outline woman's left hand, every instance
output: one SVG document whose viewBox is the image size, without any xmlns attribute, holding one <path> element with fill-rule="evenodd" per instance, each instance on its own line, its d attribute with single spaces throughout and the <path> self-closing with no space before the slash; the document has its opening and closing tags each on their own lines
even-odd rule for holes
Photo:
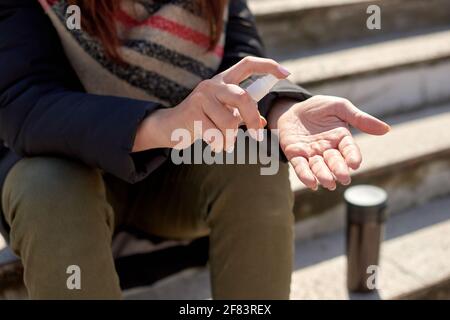
<svg viewBox="0 0 450 320">
<path fill-rule="evenodd" d="M 319 184 L 330 190 L 335 190 L 337 181 L 344 185 L 348 185 L 351 181 L 350 174 L 350 169 L 356 169 L 360 166 L 362 159 L 360 151 L 349 130 L 350 125 L 366 133 L 374 135 L 385 135 L 390 129 L 389 125 L 360 110 L 349 101 L 342 98 L 327 96 L 315 96 L 307 100 L 299 103 L 291 100 L 282 100 L 272 109 L 268 119 L 270 129 L 279 129 L 280 145 L 286 156 L 294 168 L 300 180 L 309 188 L 317 190 Z"/>
</svg>

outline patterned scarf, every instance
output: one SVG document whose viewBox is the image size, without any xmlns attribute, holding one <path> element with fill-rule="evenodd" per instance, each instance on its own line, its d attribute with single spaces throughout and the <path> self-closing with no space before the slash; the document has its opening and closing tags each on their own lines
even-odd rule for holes
<svg viewBox="0 0 450 320">
<path fill-rule="evenodd" d="M 225 35 L 222 35 L 218 44 L 213 50 L 207 50 L 210 42 L 209 24 L 201 15 L 200 8 L 191 0 L 166 0 L 162 1 L 144 0 L 123 0 L 120 11 L 117 16 L 118 33 L 123 45 L 118 49 L 126 64 L 117 64 L 106 56 L 101 44 L 97 40 L 81 30 L 69 30 L 66 25 L 66 10 L 68 5 L 66 0 L 39 0 L 55 27 L 63 44 L 66 54 L 87 92 L 95 94 L 119 96 L 158 102 L 165 106 L 173 106 L 181 102 L 201 81 L 213 77 L 222 61 Z M 226 11 L 224 21 L 228 17 Z"/>
</svg>

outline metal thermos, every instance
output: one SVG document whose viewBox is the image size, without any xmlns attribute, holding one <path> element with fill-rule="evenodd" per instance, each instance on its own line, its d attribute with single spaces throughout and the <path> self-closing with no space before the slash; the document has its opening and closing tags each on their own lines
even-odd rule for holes
<svg viewBox="0 0 450 320">
<path fill-rule="evenodd" d="M 344 194 L 347 207 L 347 221 L 346 240 L 347 262 L 347 282 L 348 290 L 352 292 L 369 292 L 377 288 L 373 285 L 379 280 L 373 278 L 378 276 L 380 247 L 384 236 L 384 223 L 387 218 L 387 193 L 382 189 L 374 186 L 366 185 L 358 185 L 347 189 Z"/>
</svg>

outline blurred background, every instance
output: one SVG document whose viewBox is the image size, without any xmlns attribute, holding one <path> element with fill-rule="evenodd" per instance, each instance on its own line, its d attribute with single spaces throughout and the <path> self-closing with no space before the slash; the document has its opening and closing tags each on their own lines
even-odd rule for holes
<svg viewBox="0 0 450 320">
<path fill-rule="evenodd" d="M 388 219 L 380 260 L 379 290 L 368 294 L 352 294 L 347 291 L 346 279 L 344 186 L 333 192 L 321 189 L 317 192 L 307 191 L 293 174 L 290 180 L 296 197 L 296 259 L 292 285 L 292 299 L 412 299 L 417 298 L 450 299 L 450 0 L 248 0 L 270 56 L 280 61 L 293 73 L 291 80 L 305 87 L 315 94 L 335 95 L 347 98 L 360 108 L 387 121 L 394 129 L 385 137 L 356 136 L 364 157 L 363 166 L 353 174 L 353 184 L 371 184 L 384 188 L 388 194 Z M 200 267 L 183 270 L 150 286 L 143 286 L 126 291 L 126 298 L 149 299 L 171 298 L 182 299 L 202 299 L 210 297 L 209 278 L 206 268 Z M 380 12 L 380 21 L 370 20 L 375 11 L 367 12 L 370 5 L 376 5 Z M 15 278 L 9 273 L 8 278 L 0 270 L 0 282 Z M 372 23 L 380 22 L 379 29 L 368 28 L 368 18 Z"/>
</svg>

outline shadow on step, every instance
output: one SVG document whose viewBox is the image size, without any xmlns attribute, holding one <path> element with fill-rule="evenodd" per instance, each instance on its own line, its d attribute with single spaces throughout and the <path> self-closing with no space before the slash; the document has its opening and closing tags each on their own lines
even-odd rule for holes
<svg viewBox="0 0 450 320">
<path fill-rule="evenodd" d="M 389 218 L 386 224 L 385 233 L 385 242 L 393 239 L 445 221 L 450 219 L 450 197 L 436 199 L 429 203 L 406 211 L 395 215 Z M 305 241 L 297 241 L 296 246 L 295 269 L 299 269 L 314 265 L 324 261 L 332 259 L 345 254 L 345 230 L 341 230 L 318 238 Z"/>
</svg>

